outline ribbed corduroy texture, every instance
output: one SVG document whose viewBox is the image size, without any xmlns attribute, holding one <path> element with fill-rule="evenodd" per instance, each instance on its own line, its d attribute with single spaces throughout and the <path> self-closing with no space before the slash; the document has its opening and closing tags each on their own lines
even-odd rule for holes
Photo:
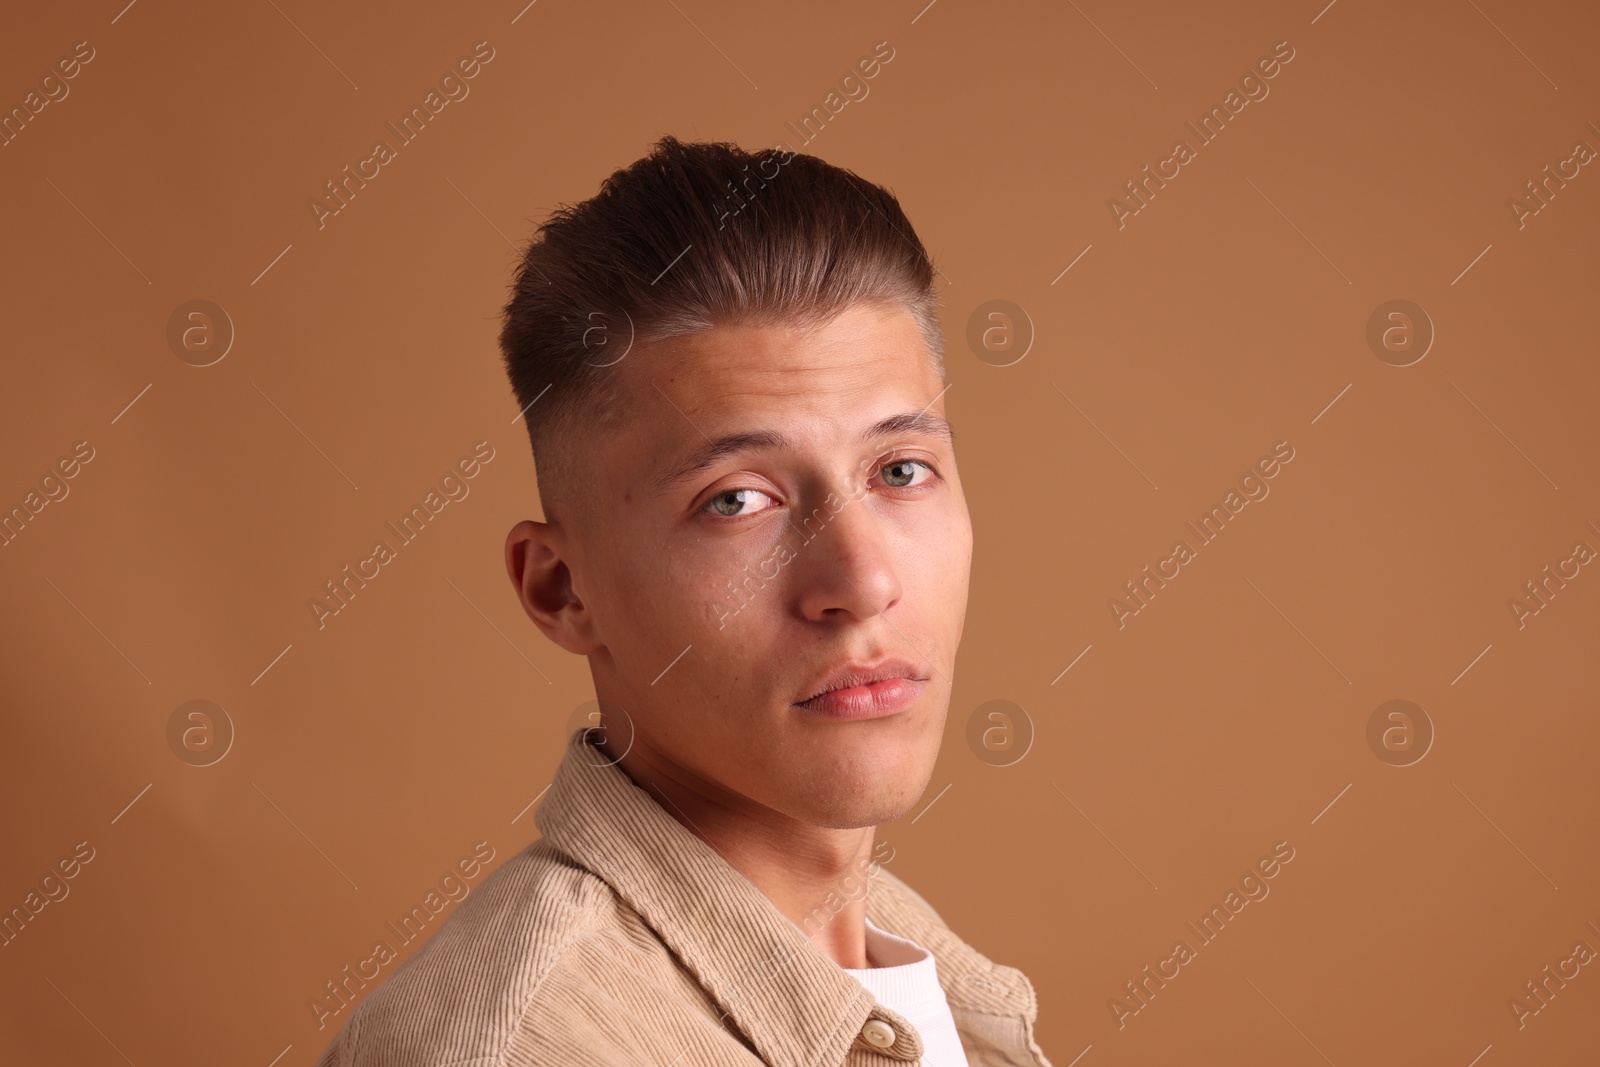
<svg viewBox="0 0 1600 1067">
<path fill-rule="evenodd" d="M 946 997 L 938 981 L 937 962 L 932 953 L 914 942 L 881 929 L 869 918 L 866 922 L 866 955 L 872 966 L 860 969 L 846 968 L 845 972 L 862 984 L 880 1003 L 902 1013 L 917 1031 L 924 1044 L 923 1063 L 928 1067 L 969 1067 Z"/>
<path fill-rule="evenodd" d="M 905 1018 L 880 1004 L 714 850 L 675 820 L 578 731 L 574 732 L 535 820 L 543 836 L 494 871 L 417 952 L 355 1007 L 317 1067 L 612 1067 L 650 1064 L 665 1067 L 909 1067 L 921 1059 L 922 1040 Z M 921 897 L 881 866 L 870 881 L 867 914 L 879 927 L 925 946 L 933 955 L 971 1067 L 1052 1067 L 1032 1037 L 1038 1004 L 1030 981 L 1017 969 L 995 964 L 961 941 Z M 870 1017 L 893 1027 L 895 1043 L 880 1051 L 859 1036 Z"/>
</svg>

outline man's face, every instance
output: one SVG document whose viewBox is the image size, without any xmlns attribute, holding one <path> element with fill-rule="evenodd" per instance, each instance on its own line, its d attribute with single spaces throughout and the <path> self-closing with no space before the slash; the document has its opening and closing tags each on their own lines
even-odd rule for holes
<svg viewBox="0 0 1600 1067">
<path fill-rule="evenodd" d="M 785 327 L 723 327 L 633 350 L 619 365 L 629 416 L 621 429 L 588 452 L 590 508 L 567 554 L 575 595 L 591 611 L 597 649 L 589 656 L 599 698 L 626 711 L 647 764 L 734 806 L 761 805 L 815 826 L 874 826 L 905 813 L 925 791 L 940 744 L 967 602 L 973 534 L 950 440 L 935 430 L 943 421 L 943 391 L 909 309 L 856 305 L 810 334 Z M 890 658 L 909 661 L 917 678 L 905 707 L 872 717 L 846 719 L 799 706 L 836 670 Z M 740 448 L 675 481 L 665 481 L 708 442 L 753 430 L 781 436 L 789 442 Z M 903 426 L 873 435 L 874 426 L 901 415 Z"/>
</svg>

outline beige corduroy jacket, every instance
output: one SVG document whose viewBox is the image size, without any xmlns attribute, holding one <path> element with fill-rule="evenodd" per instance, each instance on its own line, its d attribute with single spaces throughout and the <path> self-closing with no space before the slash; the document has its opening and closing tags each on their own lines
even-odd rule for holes
<svg viewBox="0 0 1600 1067">
<path fill-rule="evenodd" d="M 424 945 L 354 1008 L 316 1067 L 644 1067 L 912 1067 L 922 1058 L 922 1039 L 904 1017 L 879 1003 L 717 852 L 682 825 L 587 740 L 587 730 L 575 730 L 535 820 L 543 836 L 491 873 Z M 1052 1067 L 1034 1039 L 1036 992 L 1023 972 L 988 960 L 950 931 L 929 903 L 880 866 L 868 881 L 867 914 L 876 925 L 930 949 L 971 1067 Z"/>
</svg>

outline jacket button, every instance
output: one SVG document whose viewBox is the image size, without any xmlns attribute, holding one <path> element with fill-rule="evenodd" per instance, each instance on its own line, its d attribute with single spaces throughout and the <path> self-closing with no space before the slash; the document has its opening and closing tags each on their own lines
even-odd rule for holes
<svg viewBox="0 0 1600 1067">
<path fill-rule="evenodd" d="M 863 1039 L 876 1048 L 885 1049 L 893 1045 L 896 1039 L 896 1033 L 892 1026 L 880 1019 L 871 1019 L 866 1023 L 861 1032 Z"/>
</svg>

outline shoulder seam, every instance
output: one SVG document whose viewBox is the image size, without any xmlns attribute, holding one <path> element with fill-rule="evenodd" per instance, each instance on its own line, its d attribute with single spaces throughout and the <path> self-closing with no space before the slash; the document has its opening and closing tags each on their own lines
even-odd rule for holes
<svg viewBox="0 0 1600 1067">
<path fill-rule="evenodd" d="M 512 1036 L 521 1029 L 539 991 L 551 972 L 565 957 L 571 946 L 594 929 L 599 921 L 599 916 L 591 912 L 588 922 L 575 929 L 559 943 L 557 950 L 551 955 L 547 964 L 537 975 L 528 992 L 513 1024 L 492 1059 L 493 1067 L 504 1067 Z M 604 887 L 607 897 L 613 901 L 618 898 L 614 889 L 603 879 L 579 865 L 584 872 Z M 570 862 L 570 858 L 557 850 L 559 854 Z"/>
</svg>

